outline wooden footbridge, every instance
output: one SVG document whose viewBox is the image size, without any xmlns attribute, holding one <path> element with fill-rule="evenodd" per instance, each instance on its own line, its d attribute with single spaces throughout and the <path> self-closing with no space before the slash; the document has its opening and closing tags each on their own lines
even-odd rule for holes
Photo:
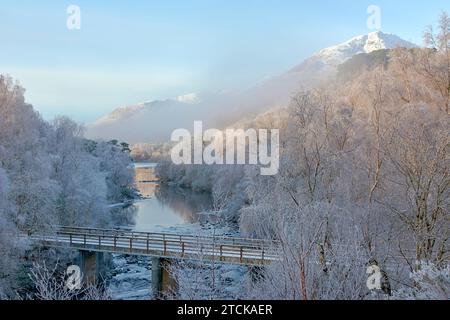
<svg viewBox="0 0 450 320">
<path fill-rule="evenodd" d="M 111 253 L 147 256 L 152 258 L 152 279 L 153 293 L 155 297 L 161 297 L 164 292 L 173 291 L 176 285 L 168 270 L 171 263 L 175 260 L 190 260 L 214 263 L 226 263 L 244 265 L 251 267 L 261 267 L 279 259 L 278 254 L 279 243 L 272 241 L 222 236 L 198 236 L 182 234 L 168 233 L 140 232 L 118 229 L 105 229 L 63 226 L 58 228 L 56 232 L 45 234 L 34 234 L 26 237 L 37 245 L 45 247 L 54 247 L 74 249 L 80 251 L 79 265 L 88 282 L 96 281 L 102 275 L 103 253 Z"/>
<path fill-rule="evenodd" d="M 139 255 L 155 257 L 197 260 L 208 262 L 220 262 L 253 266 L 261 266 L 278 259 L 277 251 L 278 243 L 272 241 L 220 236 L 199 236 L 167 233 L 140 232 L 115 229 L 104 229 L 73 227 L 60 227 L 56 233 L 32 235 L 31 240 L 50 247 L 67 247 L 75 249 L 133 255 Z"/>
</svg>

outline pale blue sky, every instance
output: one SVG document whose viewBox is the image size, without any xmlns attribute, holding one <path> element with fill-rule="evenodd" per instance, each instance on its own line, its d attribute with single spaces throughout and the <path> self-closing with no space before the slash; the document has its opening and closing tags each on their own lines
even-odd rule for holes
<svg viewBox="0 0 450 320">
<path fill-rule="evenodd" d="M 0 73 L 9 73 L 27 89 L 26 97 L 47 119 L 60 114 L 68 115 L 79 121 L 89 122 L 119 106 L 150 100 L 172 97 L 193 92 L 205 92 L 246 88 L 268 76 L 279 74 L 294 66 L 313 53 L 325 47 L 339 43 L 357 35 L 370 32 L 366 25 L 368 5 L 379 5 L 382 15 L 382 31 L 396 34 L 407 40 L 421 44 L 422 31 L 426 25 L 435 23 L 441 10 L 450 11 L 450 1 L 394 0 L 379 1 L 351 0 L 334 1 L 266 0 L 186 0 L 108 1 L 92 0 L 54 1 L 17 0 L 0 2 Z M 67 30 L 66 25 L 67 16 L 66 9 L 71 3 L 81 7 L 81 30 Z"/>
</svg>

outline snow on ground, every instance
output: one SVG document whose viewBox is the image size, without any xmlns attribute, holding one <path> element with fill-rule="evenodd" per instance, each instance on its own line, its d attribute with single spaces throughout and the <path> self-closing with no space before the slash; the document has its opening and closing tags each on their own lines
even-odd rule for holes
<svg viewBox="0 0 450 320">
<path fill-rule="evenodd" d="M 213 268 L 211 263 L 190 262 L 186 261 L 182 263 L 182 268 L 177 268 L 180 281 L 180 292 L 181 298 L 190 299 L 211 299 L 212 290 L 214 292 L 213 298 L 218 299 L 239 299 L 245 291 L 246 277 L 249 268 L 243 266 L 224 264 L 215 264 Z M 114 254 L 113 259 L 112 277 L 109 281 L 108 289 L 111 296 L 114 300 L 146 300 L 151 299 L 152 294 L 151 285 L 151 258 L 147 257 L 122 255 Z M 217 235 L 240 236 L 236 226 L 219 226 L 204 222 L 198 223 L 169 226 L 170 227 L 157 226 L 147 231 L 158 232 L 180 233 L 192 235 L 201 234 L 202 236 Z M 211 289 L 214 283 L 216 290 Z"/>
<path fill-rule="evenodd" d="M 146 300 L 151 298 L 151 263 L 149 257 L 143 257 L 119 255 L 113 254 L 113 268 L 112 273 L 113 275 L 109 283 L 108 289 L 109 293 L 114 300 Z"/>
<path fill-rule="evenodd" d="M 179 293 L 181 299 L 207 300 L 214 299 L 233 300 L 245 298 L 245 287 L 247 279 L 246 275 L 248 271 L 248 267 L 225 264 L 215 264 L 207 263 L 203 264 L 186 262 L 181 265 L 177 270 L 180 288 Z"/>
</svg>

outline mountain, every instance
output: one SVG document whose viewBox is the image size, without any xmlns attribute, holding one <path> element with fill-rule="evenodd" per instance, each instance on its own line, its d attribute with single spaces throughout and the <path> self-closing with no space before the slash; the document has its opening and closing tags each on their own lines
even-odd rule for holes
<svg viewBox="0 0 450 320">
<path fill-rule="evenodd" d="M 167 127 L 168 123 L 166 119 L 170 119 L 170 127 L 179 127 L 185 125 L 185 117 L 184 113 L 188 111 L 191 106 L 195 105 L 197 100 L 191 99 L 187 96 L 183 96 L 165 100 L 157 100 L 119 108 L 99 119 L 94 123 L 87 126 L 86 137 L 94 139 L 102 139 L 106 140 L 115 139 L 132 143 L 147 141 L 162 142 L 168 140 L 167 133 Z"/>
<path fill-rule="evenodd" d="M 173 130 L 179 128 L 192 129 L 194 120 L 203 120 L 205 127 L 213 127 L 220 128 L 245 118 L 251 119 L 262 112 L 287 105 L 292 95 L 299 90 L 313 87 L 322 81 L 336 74 L 338 66 L 359 53 L 369 53 L 382 49 L 392 49 L 396 47 L 412 48 L 417 46 L 394 35 L 380 32 L 374 32 L 368 34 L 355 37 L 341 44 L 323 49 L 290 70 L 243 91 L 210 95 L 206 97 L 200 97 L 196 94 L 190 94 L 162 101 L 153 101 L 119 108 L 88 126 L 86 136 L 92 139 L 116 139 L 133 143 L 143 142 L 148 143 L 155 143 L 168 141 Z"/>
<path fill-rule="evenodd" d="M 393 49 L 397 47 L 413 48 L 418 46 L 414 44 L 404 40 L 397 36 L 392 34 L 388 34 L 378 31 L 355 37 L 341 44 L 323 49 L 292 70 L 294 72 L 302 70 L 306 68 L 312 68 L 319 69 L 325 67 L 334 68 L 343 63 L 355 55 L 363 53 L 369 53 L 383 49 Z"/>
</svg>

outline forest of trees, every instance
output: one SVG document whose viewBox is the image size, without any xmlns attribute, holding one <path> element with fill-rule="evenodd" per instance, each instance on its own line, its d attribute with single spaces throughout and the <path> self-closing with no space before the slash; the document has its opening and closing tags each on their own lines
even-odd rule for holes
<svg viewBox="0 0 450 320">
<path fill-rule="evenodd" d="M 433 298 L 448 299 L 450 295 L 449 254 L 450 216 L 450 18 L 443 12 L 436 35 L 430 27 L 425 32 L 425 47 L 416 49 L 396 49 L 377 53 L 367 58 L 358 56 L 346 65 L 345 76 L 330 80 L 314 90 L 298 92 L 293 98 L 290 107 L 269 113 L 247 125 L 253 128 L 280 128 L 281 138 L 280 173 L 273 177 L 260 177 L 258 168 L 247 166 L 173 165 L 169 159 L 156 168 L 163 181 L 210 192 L 218 202 L 227 201 L 223 212 L 239 223 L 242 235 L 258 238 L 278 239 L 282 244 L 282 261 L 271 265 L 264 273 L 264 277 L 249 290 L 249 297 L 274 299 L 359 299 L 382 298 L 391 294 L 396 298 Z M 368 264 L 377 264 L 383 272 L 383 291 L 374 296 L 366 286 Z"/>
<path fill-rule="evenodd" d="M 83 139 L 83 128 L 68 118 L 60 117 L 51 122 L 44 121 L 31 105 L 27 104 L 24 99 L 24 89 L 13 82 L 10 77 L 0 75 L 0 255 L 0 296 L 11 296 L 18 287 L 17 271 L 26 252 L 33 249 L 25 240 L 21 241 L 16 237 L 19 233 L 26 234 L 46 230 L 50 231 L 58 225 L 104 226 L 110 222 L 107 204 L 120 202 L 134 196 L 132 187 L 133 173 L 129 168 L 131 159 L 126 145 L 115 142 L 96 142 Z"/>
<path fill-rule="evenodd" d="M 450 299 L 449 237 L 450 229 L 450 18 L 443 12 L 436 34 L 430 27 L 424 33 L 425 44 L 423 48 L 383 50 L 367 55 L 358 55 L 340 67 L 337 76 L 313 90 L 301 91 L 294 95 L 289 106 L 262 114 L 245 125 L 249 128 L 280 129 L 280 172 L 274 176 L 261 176 L 258 165 L 174 165 L 168 157 L 161 161 L 171 144 L 156 146 L 142 145 L 133 152 L 137 158 L 157 158 L 160 162 L 156 170 L 162 182 L 212 193 L 213 209 L 231 223 L 238 223 L 242 236 L 277 240 L 281 243 L 280 260 L 265 268 L 259 281 L 250 282 L 245 297 L 263 299 L 382 299 L 390 296 L 397 299 Z M 87 140 L 83 136 L 83 127 L 66 117 L 59 117 L 50 122 L 44 120 L 24 99 L 24 89 L 9 77 L 0 75 L 0 255 L 0 298 L 14 297 L 21 285 L 18 275 L 23 259 L 33 248 L 22 235 L 54 230 L 57 225 L 108 226 L 110 219 L 108 206 L 134 197 L 130 149 L 126 143 Z M 376 265 L 383 271 L 382 291 L 372 292 L 366 286 L 368 265 Z"/>
</svg>

